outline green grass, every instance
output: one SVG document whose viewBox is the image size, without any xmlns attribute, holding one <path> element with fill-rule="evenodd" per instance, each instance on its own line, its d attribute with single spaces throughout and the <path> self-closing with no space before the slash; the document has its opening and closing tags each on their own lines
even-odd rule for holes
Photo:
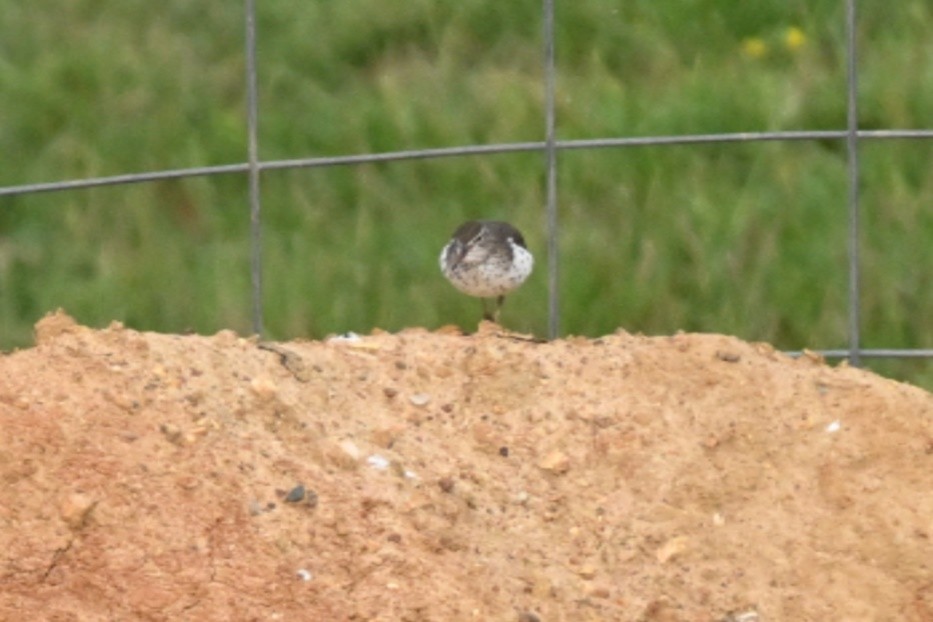
<svg viewBox="0 0 933 622">
<path fill-rule="evenodd" d="M 847 182 L 845 145 L 838 141 L 660 147 L 562 152 L 559 159 L 562 330 L 571 334 L 598 335 L 618 329 L 657 335 L 683 330 L 727 333 L 788 349 L 844 347 L 847 335 Z M 9 6 L 0 29 L 0 146 L 4 155 L 0 184 L 7 185 L 244 161 L 246 152 L 242 7 L 215 1 L 78 0 L 67 4 L 38 0 Z M 540 5 L 533 3 L 346 0 L 342 2 L 258 3 L 261 156 L 272 159 L 542 139 L 543 83 Z M 440 277 L 436 258 L 449 233 L 466 217 L 505 217 L 522 228 L 538 260 L 536 274 L 507 301 L 502 321 L 515 329 L 544 335 L 547 324 L 543 156 L 536 153 L 264 173 L 265 320 L 270 338 L 319 337 L 334 332 L 475 323 L 480 304 L 459 294 Z M 844 4 L 837 0 L 738 3 L 581 0 L 557 5 L 558 133 L 564 139 L 741 131 L 845 128 Z M 0 349 L 29 345 L 33 322 L 60 306 L 84 323 L 101 327 L 116 318 L 139 330 L 250 331 L 248 204 L 245 177 L 224 176 L 0 199 Z M 884 141 L 862 144 L 863 346 L 933 348 L 933 211 L 933 142 Z M 859 4 L 861 126 L 868 128 L 928 128 L 933 101 L 933 11 L 927 1 Z M 933 365 L 920 360 L 870 363 L 884 373 L 932 387 Z M 805 36 L 802 47 L 787 46 L 791 27 Z"/>
</svg>

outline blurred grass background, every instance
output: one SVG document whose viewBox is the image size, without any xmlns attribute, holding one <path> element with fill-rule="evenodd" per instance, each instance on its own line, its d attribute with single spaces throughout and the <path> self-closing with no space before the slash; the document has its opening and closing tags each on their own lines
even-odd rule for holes
<svg viewBox="0 0 933 622">
<path fill-rule="evenodd" d="M 680 330 L 728 333 L 784 349 L 845 347 L 847 330 L 847 176 L 843 141 L 661 147 L 560 153 L 562 332 L 594 336 L 618 329 L 662 335 Z M 222 1 L 37 0 L 7 5 L 0 29 L 0 186 L 245 161 L 246 153 L 242 5 Z M 258 3 L 261 158 L 276 159 L 543 139 L 543 83 L 540 2 L 323 0 L 303 4 L 270 0 Z M 536 274 L 507 301 L 502 320 L 511 329 L 545 335 L 547 321 L 543 154 L 510 154 L 263 174 L 265 321 L 269 338 L 320 337 L 333 332 L 457 324 L 471 330 L 479 316 L 479 302 L 457 293 L 440 275 L 436 257 L 451 231 L 465 218 L 506 218 L 521 227 L 538 259 Z M 846 123 L 844 6 L 841 0 L 764 0 L 753 3 L 578 0 L 557 4 L 558 134 L 563 139 L 770 130 L 843 129 Z M 61 306 L 83 323 L 100 327 L 117 318 L 133 328 L 172 332 L 250 331 L 247 179 L 233 175 L 78 191 L 0 198 L 0 349 L 29 345 L 34 321 Z M 862 142 L 863 347 L 933 348 L 933 141 Z M 930 128 L 933 116 L 933 6 L 925 0 L 859 4 L 861 127 L 865 128 Z M 933 365 L 925 361 L 867 361 L 880 372 L 933 388 Z"/>
</svg>

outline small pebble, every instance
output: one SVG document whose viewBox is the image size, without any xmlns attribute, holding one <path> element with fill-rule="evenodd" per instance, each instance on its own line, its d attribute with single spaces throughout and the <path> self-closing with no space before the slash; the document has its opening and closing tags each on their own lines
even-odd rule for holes
<svg viewBox="0 0 933 622">
<path fill-rule="evenodd" d="M 741 356 L 737 353 L 725 351 L 717 351 L 716 356 L 719 360 L 726 362 L 732 363 L 736 363 L 741 360 Z"/>
<path fill-rule="evenodd" d="M 499 448 L 499 455 L 503 457 L 508 457 L 509 455 L 509 448 L 506 446 L 504 446 Z"/>
<path fill-rule="evenodd" d="M 361 456 L 361 452 L 356 444 L 351 439 L 344 439 L 338 444 L 339 449 L 345 454 L 346 458 L 355 462 L 359 460 Z"/>
<path fill-rule="evenodd" d="M 596 577 L 597 572 L 595 567 L 591 564 L 586 564 L 577 570 L 577 574 L 582 578 L 586 580 L 591 580 Z"/>
<path fill-rule="evenodd" d="M 305 497 L 306 491 L 303 485 L 299 484 L 290 491 L 285 497 L 285 502 L 292 503 L 297 503 L 302 501 Z"/>
<path fill-rule="evenodd" d="M 302 568 L 297 571 L 297 577 L 302 581 L 310 581 L 313 577 L 312 573 L 307 570 Z"/>
<path fill-rule="evenodd" d="M 431 399 L 430 395 L 425 393 L 418 393 L 418 394 L 411 395 L 409 399 L 412 404 L 419 407 L 427 405 Z"/>
<path fill-rule="evenodd" d="M 568 456 L 560 450 L 555 450 L 549 454 L 538 463 L 539 468 L 555 474 L 564 474 L 568 472 L 570 468 L 570 460 Z"/>
<path fill-rule="evenodd" d="M 367 463 L 372 467 L 379 470 L 383 470 L 387 469 L 390 463 L 389 460 L 382 456 L 377 454 L 373 454 L 367 458 Z"/>
<path fill-rule="evenodd" d="M 62 501 L 59 508 L 61 517 L 71 528 L 76 529 L 84 527 L 87 523 L 93 510 L 98 502 L 85 494 L 76 492 L 69 495 Z"/>
</svg>

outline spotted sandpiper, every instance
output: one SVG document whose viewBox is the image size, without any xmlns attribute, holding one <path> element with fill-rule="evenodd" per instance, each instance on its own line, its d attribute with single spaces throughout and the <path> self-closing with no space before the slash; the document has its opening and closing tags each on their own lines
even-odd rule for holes
<svg viewBox="0 0 933 622">
<path fill-rule="evenodd" d="M 452 237 L 440 254 L 440 267 L 445 277 L 459 290 L 469 295 L 482 298 L 484 319 L 496 322 L 506 294 L 520 286 L 533 271 L 533 256 L 527 249 L 522 234 L 510 224 L 502 221 L 478 220 L 465 222 L 454 231 Z M 491 314 L 487 308 L 487 298 L 496 298 L 495 309 Z"/>
</svg>

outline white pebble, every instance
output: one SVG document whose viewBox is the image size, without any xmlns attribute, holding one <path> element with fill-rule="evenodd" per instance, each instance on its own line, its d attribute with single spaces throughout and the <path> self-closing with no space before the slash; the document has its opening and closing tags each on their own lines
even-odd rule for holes
<svg viewBox="0 0 933 622">
<path fill-rule="evenodd" d="M 411 403 L 416 406 L 425 406 L 430 402 L 431 398 L 430 394 L 424 393 L 419 393 L 413 395 L 409 398 Z"/>
<path fill-rule="evenodd" d="M 367 462 L 370 466 L 379 470 L 384 470 L 388 468 L 390 461 L 384 457 L 375 453 L 367 458 Z"/>
</svg>

